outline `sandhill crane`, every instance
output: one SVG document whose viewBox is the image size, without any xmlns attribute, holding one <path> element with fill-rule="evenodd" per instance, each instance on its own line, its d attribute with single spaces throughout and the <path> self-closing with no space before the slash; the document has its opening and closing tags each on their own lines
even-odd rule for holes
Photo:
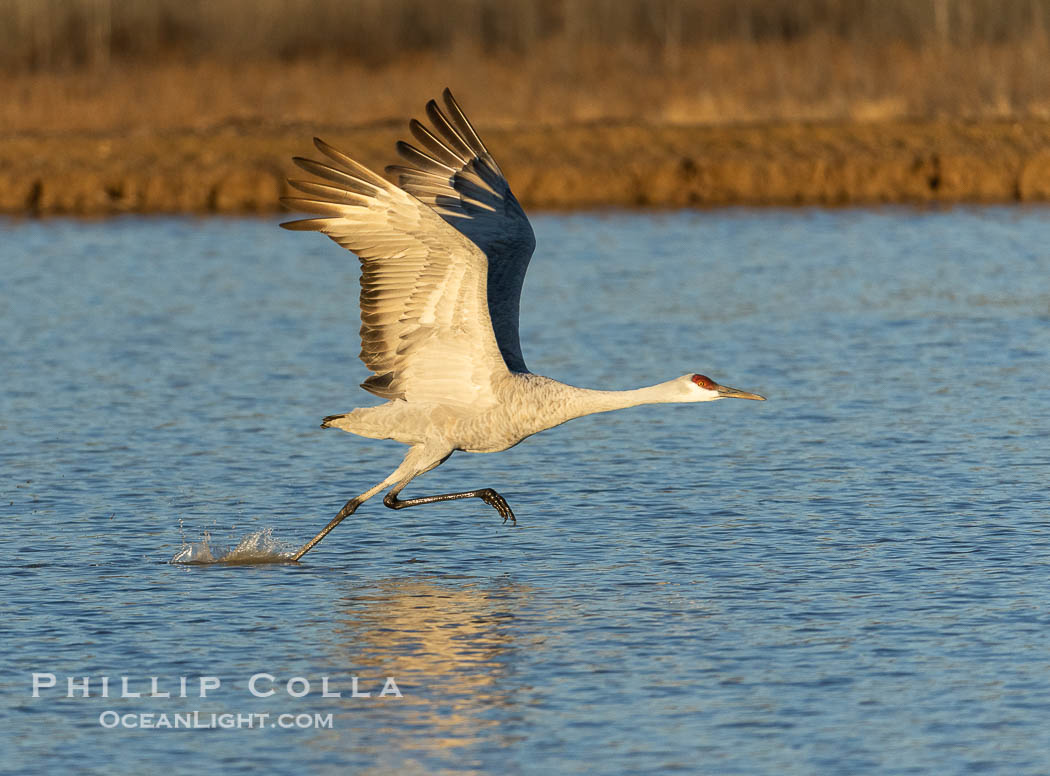
<svg viewBox="0 0 1050 776">
<path fill-rule="evenodd" d="M 720 385 L 702 374 L 691 374 L 637 390 L 613 391 L 581 389 L 529 372 L 522 355 L 518 329 L 519 296 L 535 243 L 532 227 L 499 167 L 447 88 L 443 94 L 444 110 L 432 99 L 425 108 L 432 127 L 412 119 L 409 130 L 423 149 L 399 141 L 397 148 L 407 164 L 386 169 L 399 180 L 396 186 L 319 139 L 313 141 L 328 163 L 295 157 L 296 165 L 325 182 L 290 180 L 289 184 L 308 196 L 282 198 L 286 206 L 319 216 L 281 224 L 289 230 L 318 230 L 360 257 L 361 359 L 372 373 L 360 387 L 388 401 L 380 405 L 326 417 L 321 425 L 376 439 L 392 439 L 411 446 L 400 465 L 386 479 L 350 500 L 324 528 L 292 557 L 297 561 L 364 502 L 388 487 L 383 503 L 393 509 L 465 498 L 479 498 L 496 509 L 505 522 L 517 522 L 507 501 L 491 488 L 400 500 L 398 496 L 410 481 L 443 463 L 454 451 L 495 452 L 506 450 L 532 435 L 582 416 L 645 404 L 711 401 L 724 398 L 763 400 L 759 395 Z"/>
</svg>

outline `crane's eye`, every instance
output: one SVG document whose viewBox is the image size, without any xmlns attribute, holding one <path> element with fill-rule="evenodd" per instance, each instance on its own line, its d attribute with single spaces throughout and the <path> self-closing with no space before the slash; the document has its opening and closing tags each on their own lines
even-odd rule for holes
<svg viewBox="0 0 1050 776">
<path fill-rule="evenodd" d="M 692 377 L 692 381 L 700 387 L 710 390 L 714 390 L 714 384 L 708 377 L 698 374 L 694 374 Z"/>
</svg>

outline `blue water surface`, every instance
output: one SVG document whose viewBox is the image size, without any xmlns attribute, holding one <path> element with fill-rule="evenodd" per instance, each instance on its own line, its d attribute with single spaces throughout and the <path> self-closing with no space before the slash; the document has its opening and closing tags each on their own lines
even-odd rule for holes
<svg viewBox="0 0 1050 776">
<path fill-rule="evenodd" d="M 12 773 L 141 773 L 147 764 L 187 773 L 762 774 L 1047 774 L 1050 764 L 1050 210 L 993 207 L 943 210 L 786 210 L 536 215 L 539 246 L 523 293 L 522 342 L 531 369 L 583 387 L 632 388 L 695 371 L 770 399 L 646 407 L 573 421 L 498 455 L 458 455 L 408 488 L 407 497 L 489 486 L 507 496 L 519 519 L 513 528 L 476 499 L 391 512 L 373 499 L 298 564 L 177 566 L 169 561 L 189 544 L 235 545 L 247 536 L 281 549 L 306 541 L 349 499 L 389 475 L 404 448 L 318 428 L 322 417 L 376 401 L 358 388 L 357 260 L 320 236 L 281 232 L 271 220 L 164 218 L 0 222 L 0 535 L 4 545 L 0 729 Z M 194 713 L 194 728 L 163 728 Z"/>
</svg>

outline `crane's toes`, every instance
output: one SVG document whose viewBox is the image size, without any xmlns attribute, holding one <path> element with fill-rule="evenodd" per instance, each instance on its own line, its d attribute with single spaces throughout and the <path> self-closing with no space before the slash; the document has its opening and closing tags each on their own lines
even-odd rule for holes
<svg viewBox="0 0 1050 776">
<path fill-rule="evenodd" d="M 486 489 L 479 494 L 484 502 L 495 508 L 502 518 L 504 525 L 509 520 L 516 526 L 516 519 L 506 500 L 497 492 L 491 489 Z"/>
</svg>

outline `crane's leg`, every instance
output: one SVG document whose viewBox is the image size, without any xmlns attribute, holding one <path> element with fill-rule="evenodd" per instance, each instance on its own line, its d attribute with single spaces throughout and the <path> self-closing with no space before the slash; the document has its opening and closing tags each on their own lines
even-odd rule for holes
<svg viewBox="0 0 1050 776">
<path fill-rule="evenodd" d="M 337 514 L 319 533 L 296 552 L 290 559 L 296 562 L 316 545 L 344 519 L 354 513 L 361 504 L 389 486 L 396 483 L 399 490 L 415 477 L 436 467 L 452 454 L 448 451 L 442 451 L 439 456 L 421 446 L 417 446 L 410 449 L 397 469 L 383 481 L 362 494 L 349 500 Z"/>
<path fill-rule="evenodd" d="M 355 512 L 359 505 L 386 487 L 393 478 L 389 478 L 363 494 L 349 500 L 329 523 L 313 538 L 302 547 L 292 556 L 291 560 L 297 561 L 317 544 L 344 519 Z"/>
<path fill-rule="evenodd" d="M 408 484 L 408 480 L 398 484 L 387 493 L 383 500 L 384 505 L 393 509 L 400 509 L 412 506 L 468 498 L 478 498 L 496 509 L 503 518 L 503 524 L 509 519 L 516 526 L 516 519 L 508 503 L 501 495 L 491 488 L 485 488 L 463 492 L 435 495 L 402 500 L 397 498 L 401 490 Z"/>
</svg>

